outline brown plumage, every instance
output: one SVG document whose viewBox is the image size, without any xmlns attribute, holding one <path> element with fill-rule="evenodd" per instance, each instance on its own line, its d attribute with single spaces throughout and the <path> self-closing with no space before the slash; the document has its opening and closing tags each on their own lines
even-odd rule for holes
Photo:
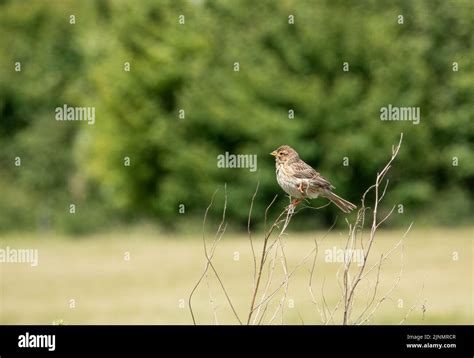
<svg viewBox="0 0 474 358">
<path fill-rule="evenodd" d="M 347 214 L 357 207 L 348 201 L 338 196 L 332 192 L 333 186 L 313 168 L 302 160 L 294 149 L 284 144 L 270 154 L 275 156 L 276 166 L 276 173 L 277 181 L 284 191 L 292 197 L 296 198 L 291 204 L 296 205 L 304 199 L 309 198 L 316 198 L 319 196 L 327 198 Z"/>
</svg>

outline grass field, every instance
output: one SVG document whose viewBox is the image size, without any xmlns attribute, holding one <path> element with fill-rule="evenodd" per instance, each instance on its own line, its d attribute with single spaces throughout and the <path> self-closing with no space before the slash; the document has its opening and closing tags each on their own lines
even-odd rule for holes
<svg viewBox="0 0 474 358">
<path fill-rule="evenodd" d="M 205 262 L 200 234 L 177 237 L 142 228 L 126 230 L 74 239 L 40 235 L 11 235 L 0 238 L 0 247 L 33 248 L 39 251 L 39 264 L 36 268 L 24 263 L 0 263 L 0 324 L 50 324 L 56 320 L 63 320 L 65 324 L 192 324 L 187 301 L 190 292 L 202 272 Z M 382 305 L 369 323 L 398 324 L 412 307 L 405 324 L 473 324 L 473 229 L 444 229 L 418 230 L 414 228 L 404 243 L 403 273 L 398 287 Z M 247 235 L 228 234 L 224 237 L 217 248 L 214 261 L 239 315 L 244 319 L 249 309 L 253 279 L 253 263 Z M 290 282 L 283 318 L 285 324 L 321 324 L 320 316 L 310 297 L 308 289 L 310 260 L 296 271 Z M 193 304 L 198 323 L 237 324 L 228 306 L 216 279 L 210 274 L 195 293 Z M 316 296 L 320 295 L 323 282 L 325 297 L 329 306 L 334 306 L 341 295 L 336 281 L 336 272 L 340 264 L 324 261 L 325 250 L 343 246 L 344 232 L 335 231 L 321 241 L 313 286 Z M 324 233 L 298 234 L 289 232 L 283 240 L 289 268 L 294 267 L 314 246 L 314 239 L 323 237 Z M 380 276 L 380 294 L 384 294 L 394 283 L 400 271 L 400 249 L 383 266 Z M 381 231 L 372 256 L 377 257 L 395 244 L 402 235 L 403 231 Z M 375 279 L 373 275 L 361 287 L 367 294 Z M 260 250 L 262 238 L 255 234 L 256 249 Z M 363 303 L 367 298 L 364 292 L 357 301 Z M 279 266 L 274 275 L 281 274 Z M 282 323 L 280 317 L 273 323 Z M 126 260 L 127 251 L 131 259 Z"/>
</svg>

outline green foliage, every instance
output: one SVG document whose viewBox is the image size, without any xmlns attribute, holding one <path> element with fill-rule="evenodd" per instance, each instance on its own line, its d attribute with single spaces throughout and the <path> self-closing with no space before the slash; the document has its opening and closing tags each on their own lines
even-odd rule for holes
<svg viewBox="0 0 474 358">
<path fill-rule="evenodd" d="M 405 205 L 405 214 L 397 216 L 395 223 L 411 221 L 420 215 L 428 221 L 447 225 L 469 220 L 473 207 L 474 154 L 472 148 L 474 133 L 473 118 L 472 17 L 470 1 L 403 1 L 396 3 L 367 0 L 356 4 L 348 1 L 187 1 L 133 2 L 119 1 L 67 3 L 49 1 L 25 7 L 19 0 L 2 4 L 0 34 L 9 39 L 0 45 L 2 80 L 0 84 L 0 130 L 3 197 L 14 201 L 0 204 L 0 211 L 22 225 L 31 221 L 22 209 L 39 210 L 49 199 L 51 210 L 64 210 L 72 200 L 94 208 L 94 220 L 83 217 L 85 228 L 101 227 L 109 217 L 149 217 L 170 227 L 182 225 L 177 206 L 184 203 L 187 217 L 202 214 L 213 192 L 227 183 L 230 217 L 245 226 L 251 197 L 258 181 L 261 186 L 254 206 L 255 222 L 262 222 L 264 210 L 275 194 L 279 194 L 278 208 L 288 202 L 274 179 L 274 162 L 268 153 L 283 143 L 291 145 L 337 187 L 337 193 L 356 203 L 388 158 L 400 132 L 404 131 L 404 142 L 392 174 L 388 203 Z M 53 120 L 54 107 L 65 103 L 96 107 L 96 125 L 57 122 Z M 421 108 L 421 123 L 380 121 L 380 108 L 389 105 Z M 258 155 L 258 170 L 217 168 L 217 156 L 226 152 Z M 338 208 L 331 207 L 317 213 L 323 222 L 331 223 Z M 21 171 L 11 165 L 18 152 L 26 158 Z M 12 71 L 12 64 L 19 57 L 26 68 L 21 74 Z M 77 15 L 77 25 L 67 23 L 71 12 Z M 319 224 L 312 221 L 302 219 L 301 226 Z M 404 25 L 396 23 L 399 14 L 404 15 Z M 59 215 L 58 226 L 70 220 Z M 288 110 L 295 111 L 295 119 L 288 119 Z M 459 72 L 452 71 L 453 62 L 459 63 Z M 288 24 L 288 15 L 294 15 L 295 24 Z M 124 62 L 130 62 L 130 72 L 124 71 Z M 185 15 L 185 24 L 179 24 L 179 15 Z M 343 71 L 343 62 L 348 62 L 350 71 Z M 239 62 L 240 72 L 234 72 L 234 63 Z M 185 119 L 178 118 L 181 108 L 185 111 Z M 459 165 L 453 167 L 453 157 L 458 157 Z M 130 158 L 130 167 L 123 165 L 126 157 Z M 345 156 L 351 165 L 342 165 Z M 0 227 L 9 226 L 0 219 Z"/>
</svg>

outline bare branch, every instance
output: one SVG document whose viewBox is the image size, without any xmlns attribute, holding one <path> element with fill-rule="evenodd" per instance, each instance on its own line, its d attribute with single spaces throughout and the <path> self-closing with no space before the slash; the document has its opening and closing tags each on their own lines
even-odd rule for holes
<svg viewBox="0 0 474 358">
<path fill-rule="evenodd" d="M 392 155 L 388 162 L 379 174 L 377 173 L 375 184 L 368 188 L 364 193 L 362 199 L 362 206 L 358 213 L 355 225 L 349 225 L 349 232 L 346 246 L 354 247 L 354 239 L 359 226 L 358 222 L 365 220 L 365 206 L 366 196 L 370 191 L 374 191 L 375 197 L 372 212 L 372 222 L 370 234 L 366 248 L 361 238 L 361 244 L 364 252 L 362 265 L 357 271 L 353 280 L 348 280 L 349 275 L 350 263 L 344 263 L 343 288 L 343 298 L 344 304 L 343 325 L 349 324 L 351 310 L 354 304 L 356 291 L 358 285 L 362 280 L 370 252 L 375 239 L 376 233 L 379 226 L 391 216 L 395 207 L 379 222 L 377 217 L 379 204 L 385 195 L 388 184 L 388 179 L 381 195 L 379 189 L 381 183 L 391 167 L 391 164 L 398 154 L 403 138 L 403 133 L 401 133 L 399 142 L 397 146 L 392 148 Z M 379 262 L 379 266 L 384 261 L 383 255 Z"/>
<path fill-rule="evenodd" d="M 205 269 L 204 271 L 193 288 L 191 292 L 188 300 L 188 304 L 194 325 L 196 325 L 196 322 L 194 314 L 192 307 L 192 298 L 195 292 L 202 280 L 205 276 L 207 272 L 210 263 L 206 263 Z M 211 198 L 211 201 L 208 207 L 206 208 L 203 221 L 203 227 L 202 231 L 203 245 L 206 258 L 207 256 L 208 258 L 207 251 L 207 250 L 205 238 L 205 224 L 207 220 L 208 213 L 213 204 L 214 199 L 216 194 L 217 194 L 218 190 L 215 190 Z"/>
<path fill-rule="evenodd" d="M 404 317 L 399 323 L 399 325 L 403 325 L 413 310 L 415 309 L 419 302 L 421 298 L 424 288 L 424 283 L 421 288 L 418 296 L 415 302 L 410 308 Z M 426 310 L 425 305 L 424 303 L 422 307 L 423 316 L 423 318 Z"/>
<path fill-rule="evenodd" d="M 252 211 L 255 198 L 258 192 L 259 186 L 259 182 L 258 182 L 254 193 L 251 200 L 248 218 L 247 228 L 249 240 L 251 248 L 254 265 L 254 286 L 256 282 L 257 267 L 257 263 L 256 256 L 253 243 L 252 236 L 250 228 Z"/>
<path fill-rule="evenodd" d="M 225 224 L 225 218 L 227 206 L 227 194 L 226 185 L 224 185 L 224 205 L 222 218 L 215 236 L 212 247 L 211 251 L 211 255 L 209 255 L 205 238 L 204 230 L 208 212 L 212 205 L 214 197 L 217 191 L 214 193 L 210 204 L 206 210 L 205 215 L 203 222 L 203 245 L 205 254 L 207 261 L 204 271 L 197 283 L 194 287 L 191 293 L 188 301 L 194 325 L 196 323 L 194 315 L 191 304 L 192 296 L 210 267 L 213 271 L 222 289 L 231 308 L 234 315 L 240 324 L 242 323 L 238 315 L 227 291 L 219 275 L 212 262 L 212 258 L 214 254 L 215 247 L 222 237 L 225 232 L 227 226 Z"/>
</svg>

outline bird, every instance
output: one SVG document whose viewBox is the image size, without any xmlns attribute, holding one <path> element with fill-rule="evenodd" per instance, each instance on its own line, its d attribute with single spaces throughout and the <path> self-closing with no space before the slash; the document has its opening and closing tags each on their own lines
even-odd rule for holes
<svg viewBox="0 0 474 358">
<path fill-rule="evenodd" d="M 332 190 L 335 189 L 328 180 L 323 177 L 313 168 L 302 160 L 296 150 L 287 145 L 282 145 L 269 154 L 275 157 L 276 175 L 277 182 L 280 186 L 289 196 L 294 198 L 290 205 L 294 207 L 305 199 L 312 199 L 320 196 L 328 199 L 333 203 L 341 210 L 345 213 L 349 213 L 357 207 L 353 204 L 335 194 Z"/>
</svg>

